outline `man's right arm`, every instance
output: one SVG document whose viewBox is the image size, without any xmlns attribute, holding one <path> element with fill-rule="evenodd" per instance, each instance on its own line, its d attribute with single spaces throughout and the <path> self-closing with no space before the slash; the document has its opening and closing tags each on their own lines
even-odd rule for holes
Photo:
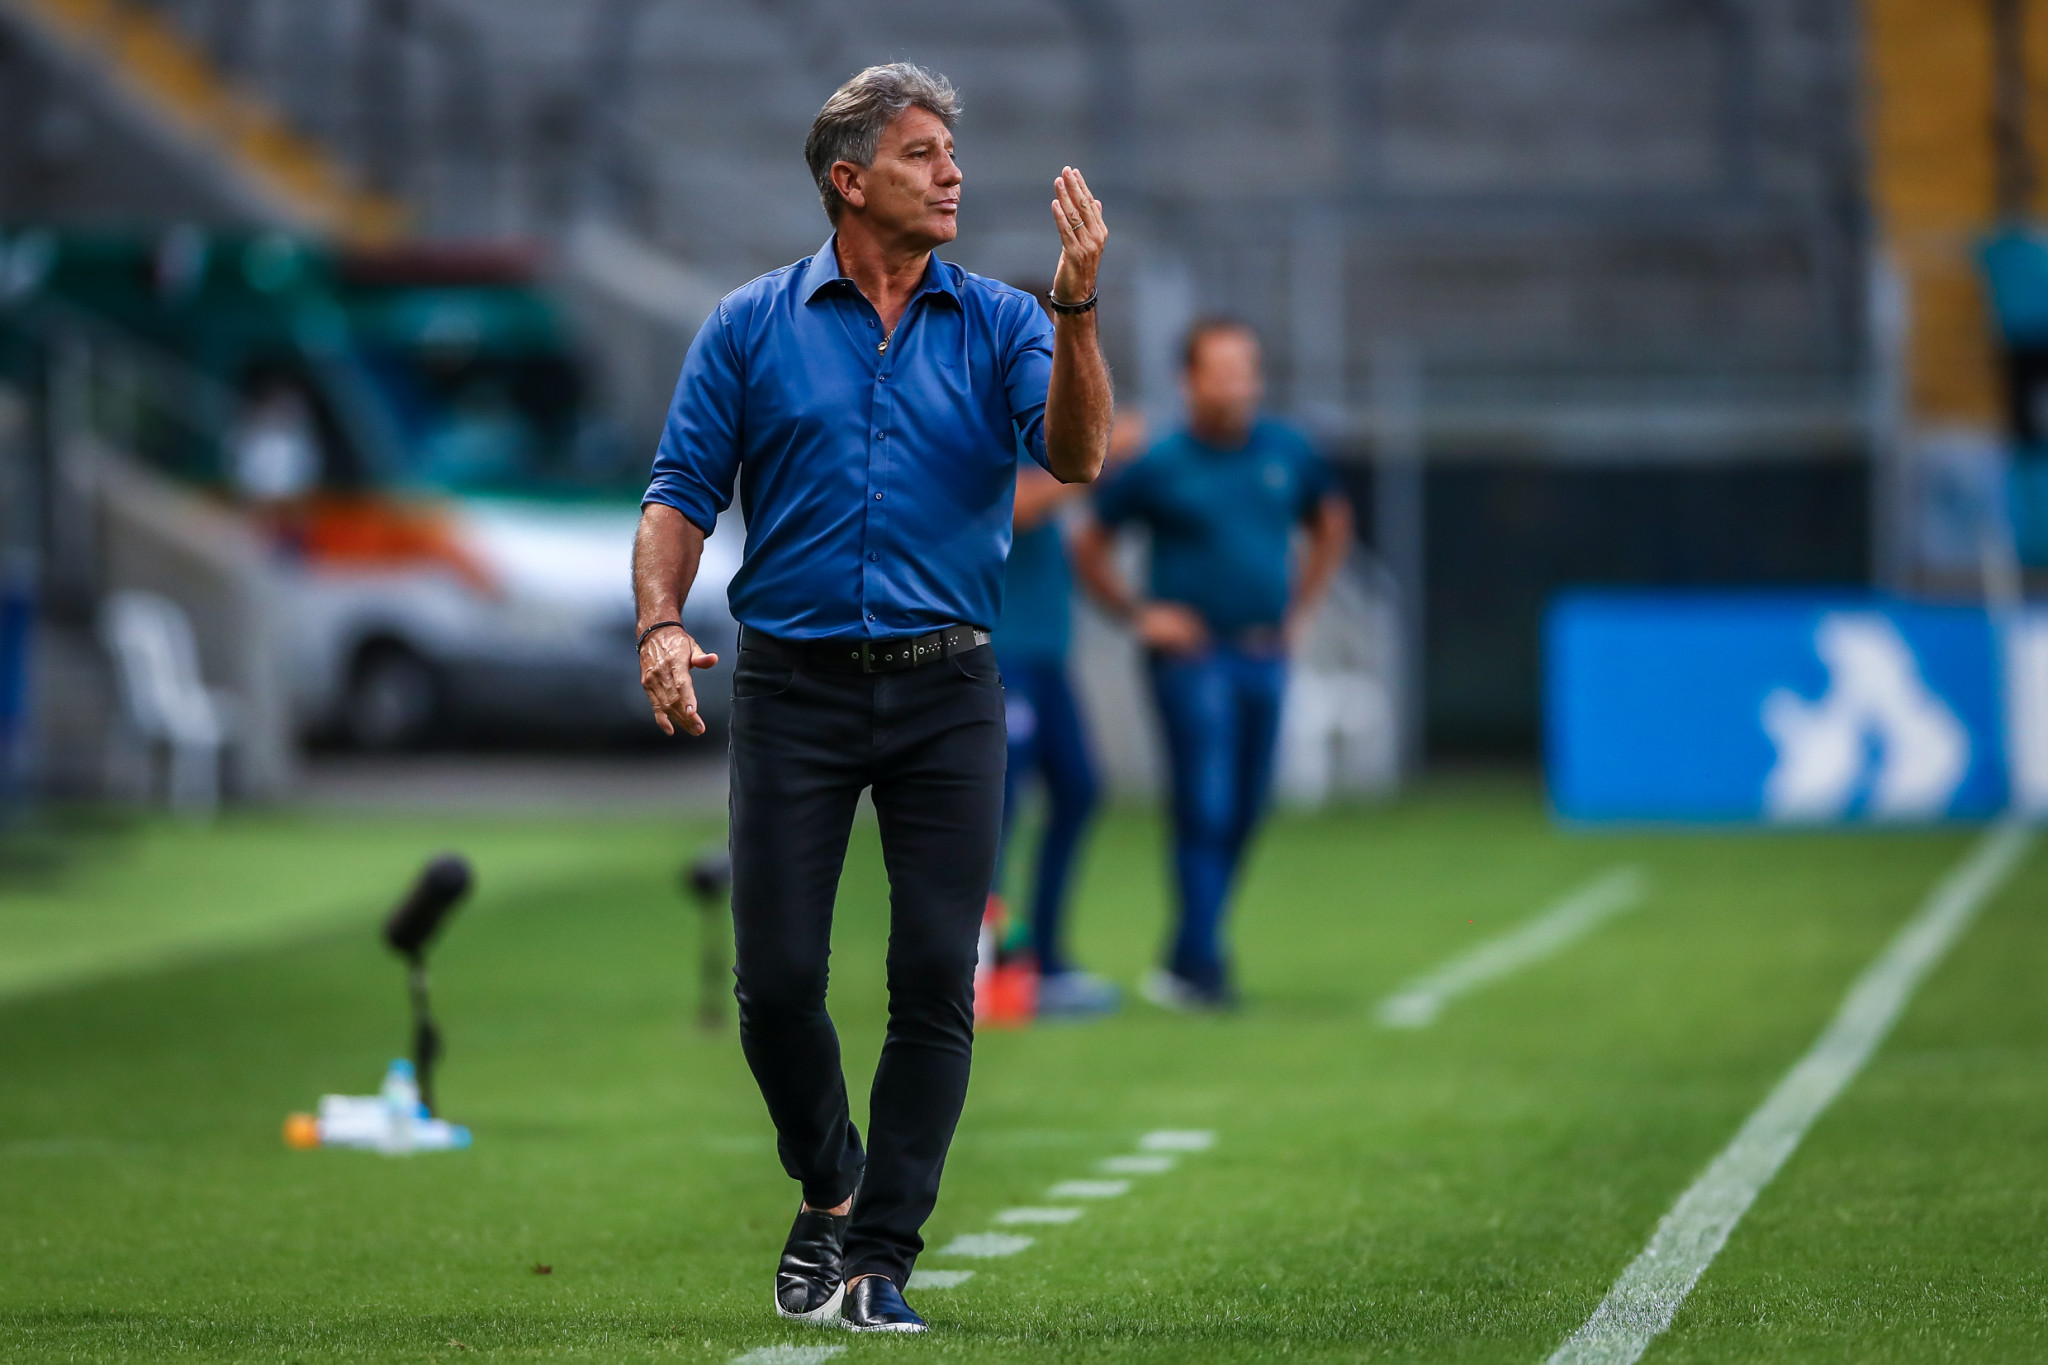
<svg viewBox="0 0 2048 1365">
<path fill-rule="evenodd" d="M 1090 518 L 1077 537 L 1072 551 L 1076 576 L 1109 616 L 1129 623 L 1140 640 L 1148 648 L 1172 654 L 1197 653 L 1209 643 L 1208 629 L 1199 614 L 1185 604 L 1174 602 L 1141 602 L 1129 587 L 1116 564 L 1112 531 L 1099 520 Z"/>
<path fill-rule="evenodd" d="M 704 531 L 672 507 L 657 502 L 644 505 L 634 548 L 633 570 L 638 634 L 662 622 L 681 622 L 683 605 L 697 573 L 705 538 Z M 685 629 L 668 625 L 645 635 L 639 646 L 642 682 L 653 708 L 655 721 L 668 734 L 702 735 L 706 728 L 697 708 L 692 671 L 716 666 L 718 656 L 703 652 Z"/>
<path fill-rule="evenodd" d="M 642 680 L 658 725 L 668 734 L 702 735 L 706 729 L 696 703 L 692 671 L 715 666 L 717 658 L 700 650 L 685 629 L 664 622 L 681 622 L 683 605 L 694 583 L 708 530 L 729 503 L 742 452 L 743 376 L 722 304 L 701 328 L 686 357 L 654 464 L 634 548 L 633 573 Z"/>
</svg>

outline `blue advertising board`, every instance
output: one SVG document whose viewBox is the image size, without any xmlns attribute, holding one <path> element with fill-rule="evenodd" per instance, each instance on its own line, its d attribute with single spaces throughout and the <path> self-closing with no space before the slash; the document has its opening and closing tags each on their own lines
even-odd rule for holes
<svg viewBox="0 0 2048 1365">
<path fill-rule="evenodd" d="M 1589 592 L 1563 596 L 1546 621 L 1544 670 L 1546 778 L 1555 810 L 1569 820 L 1812 821 L 1979 819 L 2002 811 L 2016 799 L 2008 762 L 2015 726 L 2026 728 L 2026 717 L 2009 696 L 2011 645 L 1982 609 L 1915 604 L 1877 597 L 1768 594 L 1699 595 Z"/>
</svg>

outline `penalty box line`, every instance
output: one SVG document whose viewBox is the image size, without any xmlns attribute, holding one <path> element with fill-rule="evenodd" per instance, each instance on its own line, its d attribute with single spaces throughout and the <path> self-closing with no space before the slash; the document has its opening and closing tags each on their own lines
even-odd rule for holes
<svg viewBox="0 0 2048 1365">
<path fill-rule="evenodd" d="M 1640 903 L 1647 881 L 1640 866 L 1613 867 L 1577 888 L 1510 932 L 1484 943 L 1413 980 L 1382 1001 L 1375 1012 L 1382 1026 L 1418 1030 L 1431 1025 L 1450 1001 L 1556 953 L 1609 918 Z"/>
<path fill-rule="evenodd" d="M 1796 1149 L 1813 1124 L 1868 1062 L 1920 985 L 1974 921 L 1981 908 L 2019 866 L 2031 844 L 2034 832 L 2010 818 L 1991 830 L 1942 880 L 1851 988 L 1830 1024 L 1709 1166 L 1661 1220 L 1648 1244 L 1617 1280 L 1592 1315 L 1549 1359 L 1549 1365 L 1632 1365 L 1670 1325 L 1675 1314 L 1753 1202 Z"/>
</svg>

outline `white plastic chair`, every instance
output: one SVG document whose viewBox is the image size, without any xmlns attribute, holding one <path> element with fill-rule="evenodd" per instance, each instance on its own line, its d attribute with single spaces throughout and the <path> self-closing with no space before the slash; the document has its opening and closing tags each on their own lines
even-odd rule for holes
<svg viewBox="0 0 2048 1365">
<path fill-rule="evenodd" d="M 129 724 L 147 745 L 164 744 L 169 756 L 168 798 L 172 808 L 186 814 L 210 815 L 219 802 L 221 756 L 226 736 L 219 705 L 202 680 L 194 635 L 188 615 L 174 600 L 147 591 L 125 590 L 111 594 L 103 604 L 100 623 L 102 639 L 115 664 L 120 693 Z"/>
</svg>

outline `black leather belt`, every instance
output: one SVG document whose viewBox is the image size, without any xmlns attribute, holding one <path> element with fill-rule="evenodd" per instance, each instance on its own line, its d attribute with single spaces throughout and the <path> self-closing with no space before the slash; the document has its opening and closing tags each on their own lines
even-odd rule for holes
<svg viewBox="0 0 2048 1365">
<path fill-rule="evenodd" d="M 750 629 L 742 633 L 742 651 L 757 650 L 796 666 L 821 671 L 872 674 L 912 669 L 989 644 L 991 633 L 971 626 L 952 625 L 919 636 L 877 640 L 857 639 L 789 640 L 769 636 Z"/>
</svg>

